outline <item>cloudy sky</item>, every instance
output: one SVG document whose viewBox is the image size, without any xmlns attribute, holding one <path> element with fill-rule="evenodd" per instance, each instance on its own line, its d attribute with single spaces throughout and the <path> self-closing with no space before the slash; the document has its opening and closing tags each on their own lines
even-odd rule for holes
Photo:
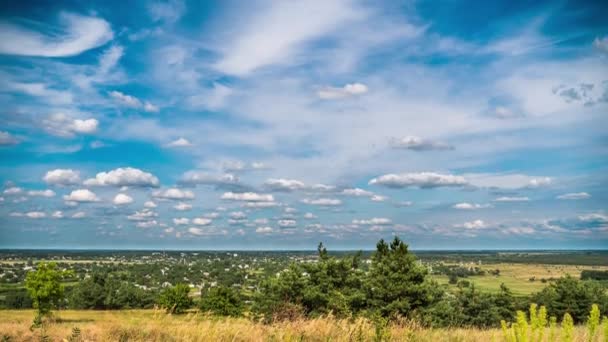
<svg viewBox="0 0 608 342">
<path fill-rule="evenodd" d="M 378 239 L 399 235 L 415 249 L 554 248 L 605 248 L 608 244 L 608 39 L 607 6 L 600 1 L 478 1 L 226 1 L 210 2 L 171 0 L 167 2 L 107 1 L 2 2 L 0 15 L 0 248 L 65 248 L 312 249 L 320 240 L 333 249 L 372 248 Z"/>
</svg>

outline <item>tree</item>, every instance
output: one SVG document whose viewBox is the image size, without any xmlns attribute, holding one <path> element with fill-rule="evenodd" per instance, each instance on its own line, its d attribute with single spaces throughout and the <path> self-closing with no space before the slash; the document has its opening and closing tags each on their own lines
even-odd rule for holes
<svg viewBox="0 0 608 342">
<path fill-rule="evenodd" d="M 426 277 L 428 272 L 426 268 L 417 263 L 415 256 L 408 251 L 408 246 L 396 236 L 389 246 L 383 239 L 377 243 L 377 249 L 372 259 L 372 263 L 368 278 L 367 295 L 369 308 L 378 311 L 385 317 L 396 315 L 407 316 L 420 308 L 424 308 L 437 301 L 442 294 L 438 286 L 427 281 Z"/>
<path fill-rule="evenodd" d="M 58 270 L 56 263 L 51 262 L 49 263 L 39 263 L 36 270 L 28 273 L 25 282 L 25 286 L 33 302 L 34 309 L 37 309 L 37 320 L 50 313 L 52 309 L 58 307 L 64 297 L 64 287 L 61 282 L 70 272 Z"/>
<path fill-rule="evenodd" d="M 189 286 L 185 284 L 177 284 L 176 286 L 165 288 L 161 293 L 159 297 L 158 304 L 163 308 L 165 308 L 168 313 L 173 313 L 178 314 L 182 313 L 187 309 L 191 307 L 193 303 L 191 298 L 189 296 Z"/>
<path fill-rule="evenodd" d="M 201 293 L 201 299 L 200 310 L 211 312 L 217 315 L 226 316 L 240 316 L 243 310 L 241 298 L 238 293 L 231 288 L 222 286 L 212 288 L 205 293 Z"/>
</svg>

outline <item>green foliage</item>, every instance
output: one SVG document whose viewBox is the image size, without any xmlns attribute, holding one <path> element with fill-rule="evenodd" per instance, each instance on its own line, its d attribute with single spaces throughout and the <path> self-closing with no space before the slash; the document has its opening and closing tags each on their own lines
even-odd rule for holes
<svg viewBox="0 0 608 342">
<path fill-rule="evenodd" d="M 562 322 L 562 342 L 572 342 L 574 337 L 573 335 L 574 329 L 574 322 L 572 317 L 569 313 L 565 313 Z"/>
<path fill-rule="evenodd" d="M 501 326 L 505 342 L 539 342 L 543 341 L 544 330 L 547 324 L 546 308 L 542 305 L 539 309 L 536 304 L 531 304 L 529 310 L 529 321 L 525 312 L 518 310 L 516 314 L 516 322 L 511 324 L 510 330 L 505 320 L 501 320 Z M 555 320 L 552 316 L 551 331 L 549 341 L 553 341 L 554 337 L 554 332 Z"/>
<path fill-rule="evenodd" d="M 589 315 L 587 320 L 588 340 L 588 341 L 592 341 L 599 326 L 600 322 L 600 312 L 599 308 L 597 304 L 593 304 Z"/>
<path fill-rule="evenodd" d="M 608 317 L 604 316 L 602 320 L 602 324 L 604 337 L 604 341 L 608 341 Z"/>
<path fill-rule="evenodd" d="M 238 293 L 231 288 L 220 286 L 209 289 L 209 290 L 201 294 L 200 310 L 210 312 L 217 315 L 224 316 L 239 316 L 243 313 L 242 301 Z"/>
<path fill-rule="evenodd" d="M 368 304 L 371 310 L 378 311 L 383 317 L 396 316 L 407 316 L 436 302 L 442 297 L 437 285 L 427 280 L 427 269 L 419 264 L 413 254 L 409 252 L 408 246 L 397 237 L 389 245 L 383 240 L 378 241 L 376 252 L 373 257 L 366 288 Z"/>
<path fill-rule="evenodd" d="M 77 309 L 120 309 L 149 308 L 154 304 L 155 296 L 153 291 L 147 291 L 137 288 L 133 283 L 119 279 L 115 276 L 94 272 L 91 276 L 81 281 L 75 286 L 71 292 L 69 306 Z"/>
<path fill-rule="evenodd" d="M 551 316 L 550 318 L 549 329 L 549 341 L 555 341 L 556 339 L 557 322 L 557 318 L 555 316 Z"/>
<path fill-rule="evenodd" d="M 161 293 L 158 300 L 158 304 L 168 312 L 166 313 L 178 314 L 182 313 L 186 310 L 192 306 L 193 302 L 189 295 L 190 288 L 185 284 L 177 284 L 177 285 L 164 289 Z"/>
<path fill-rule="evenodd" d="M 559 317 L 563 317 L 565 313 L 569 313 L 573 319 L 575 323 L 581 323 L 586 321 L 589 308 L 594 303 L 598 303 L 600 310 L 604 312 L 608 311 L 608 295 L 605 288 L 601 283 L 594 281 L 581 281 L 570 276 L 559 279 L 532 297 L 532 301 L 546 306 L 549 314 Z"/>
<path fill-rule="evenodd" d="M 34 306 L 37 310 L 38 318 L 50 313 L 52 309 L 58 307 L 64 297 L 64 287 L 61 282 L 69 273 L 58 269 L 56 263 L 52 262 L 48 263 L 39 263 L 36 270 L 28 273 L 26 277 L 25 286 L 33 302 Z"/>
</svg>

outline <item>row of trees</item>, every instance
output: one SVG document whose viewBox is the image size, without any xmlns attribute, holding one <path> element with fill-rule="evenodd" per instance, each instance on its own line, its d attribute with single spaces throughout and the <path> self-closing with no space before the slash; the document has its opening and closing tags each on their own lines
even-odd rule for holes
<svg viewBox="0 0 608 342">
<path fill-rule="evenodd" d="M 369 267 L 365 272 L 361 267 L 361 254 L 343 258 L 331 257 L 321 243 L 318 248 L 319 257 L 317 263 L 294 263 L 278 275 L 263 279 L 256 290 L 249 294 L 231 287 L 219 286 L 203 289 L 198 307 L 202 311 L 227 316 L 239 316 L 246 312 L 252 317 L 268 321 L 320 316 L 330 314 L 340 317 L 363 316 L 390 319 L 400 317 L 414 319 L 428 326 L 472 326 L 483 327 L 496 326 L 501 320 L 510 321 L 517 311 L 528 306 L 532 302 L 544 305 L 550 316 L 563 317 L 567 311 L 575 322 L 584 322 L 592 304 L 597 303 L 603 312 L 608 311 L 608 298 L 605 287 L 599 282 L 585 281 L 567 277 L 558 280 L 540 292 L 528 298 L 515 297 L 504 284 L 499 293 L 491 294 L 478 291 L 473 285 L 460 287 L 457 292 L 448 292 L 428 277 L 427 268 L 422 266 L 398 237 L 389 244 L 382 240 L 378 242 Z M 41 264 L 36 272 L 29 273 L 26 284 L 35 305 L 43 315 L 52 305 L 91 309 L 110 309 L 150 307 L 156 304 L 173 313 L 181 313 L 195 306 L 188 285 L 182 284 L 166 288 L 159 292 L 141 290 L 119 276 L 95 274 L 79 283 L 65 301 L 60 278 L 67 275 L 60 273 L 53 264 Z"/>
</svg>

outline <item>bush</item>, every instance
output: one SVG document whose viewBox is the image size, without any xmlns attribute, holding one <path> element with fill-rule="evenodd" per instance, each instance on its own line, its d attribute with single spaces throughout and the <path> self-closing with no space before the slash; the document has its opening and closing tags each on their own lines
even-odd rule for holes
<svg viewBox="0 0 608 342">
<path fill-rule="evenodd" d="M 210 312 L 214 314 L 222 316 L 240 316 L 243 310 L 241 298 L 238 293 L 231 288 L 221 286 L 212 288 L 205 293 L 201 293 L 200 310 Z"/>
<path fill-rule="evenodd" d="M 165 288 L 161 293 L 158 300 L 158 304 L 168 312 L 166 313 L 178 314 L 182 313 L 186 310 L 192 306 L 193 302 L 189 295 L 190 288 L 185 284 L 177 284 L 176 286 Z"/>
</svg>

